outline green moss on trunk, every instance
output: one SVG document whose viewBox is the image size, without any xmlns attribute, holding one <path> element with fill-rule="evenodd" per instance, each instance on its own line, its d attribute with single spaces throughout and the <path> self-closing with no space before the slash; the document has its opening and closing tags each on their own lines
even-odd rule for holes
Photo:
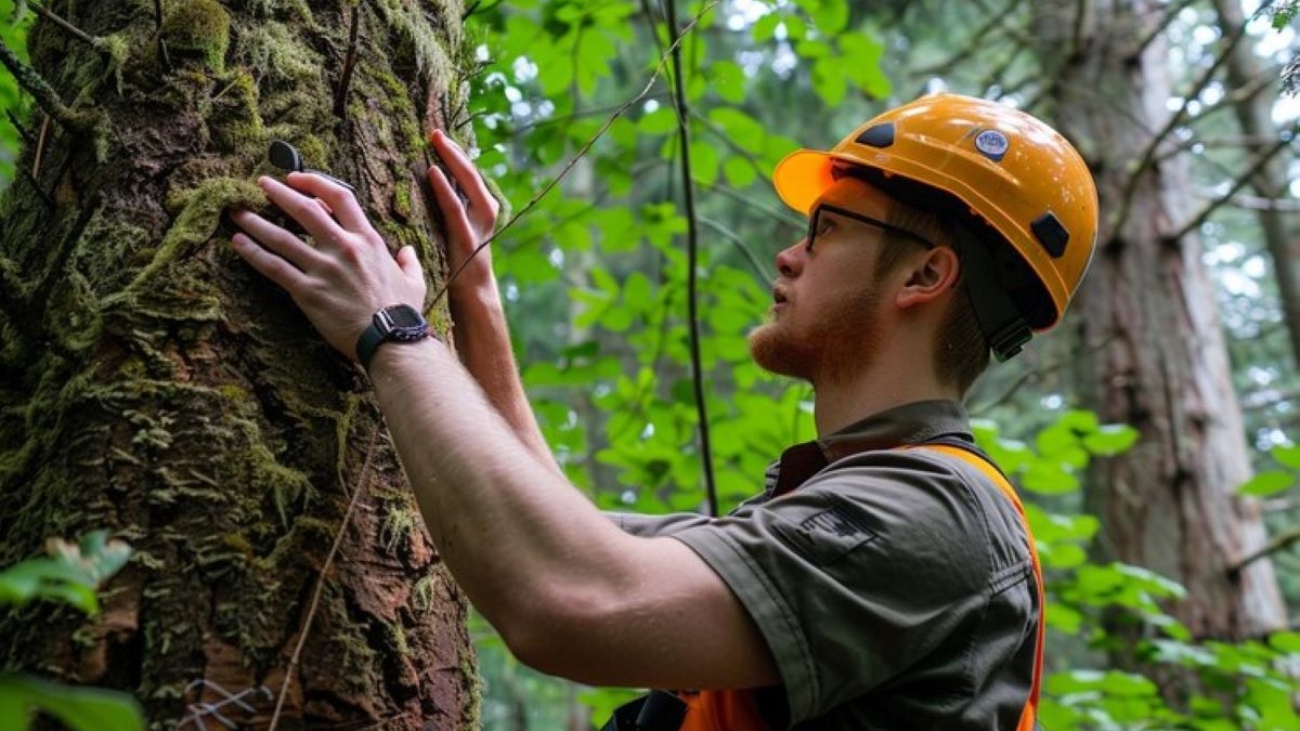
<svg viewBox="0 0 1300 731">
<path fill-rule="evenodd" d="M 151 11 L 136 0 L 55 1 L 51 7 L 98 39 L 92 48 L 40 23 L 31 33 L 33 63 L 78 110 L 105 120 L 92 135 L 52 128 L 38 167 L 29 148 L 20 164 L 41 169 L 35 184 L 20 181 L 0 201 L 0 277 L 0 564 L 35 553 L 46 537 L 110 526 L 138 548 L 131 564 L 110 586 L 103 622 L 85 624 L 64 614 L 0 619 L 4 663 L 132 691 L 146 704 L 153 728 L 172 728 L 198 695 L 185 690 L 201 678 L 234 690 L 266 684 L 278 691 L 313 588 L 358 479 L 378 417 L 363 376 L 322 343 L 286 296 L 253 272 L 230 249 L 222 212 L 234 204 L 268 210 L 254 180 L 273 171 L 264 159 L 269 139 L 291 140 L 310 162 L 357 184 L 360 200 L 394 247 L 415 244 L 430 274 L 442 271 L 433 231 L 409 166 L 423 159 L 422 139 L 439 121 L 421 115 L 461 99 L 459 60 L 468 59 L 458 4 L 415 0 L 361 4 L 361 45 L 343 119 L 334 114 L 353 3 L 292 0 L 165 0 L 164 31 L 156 35 Z M 412 730 L 431 720 L 474 729 L 477 711 L 463 600 L 425 541 L 391 447 L 381 438 L 369 500 L 348 529 L 285 713 L 292 721 L 364 724 L 395 717 Z M 458 683 L 425 682 L 432 668 L 462 668 Z"/>
</svg>

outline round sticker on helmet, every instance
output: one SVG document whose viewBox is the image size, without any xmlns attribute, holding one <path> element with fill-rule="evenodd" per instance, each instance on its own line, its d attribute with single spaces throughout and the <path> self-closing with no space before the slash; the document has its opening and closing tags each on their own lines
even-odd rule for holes
<svg viewBox="0 0 1300 731">
<path fill-rule="evenodd" d="M 1000 162 L 1009 149 L 1009 139 L 1002 133 L 995 130 L 985 130 L 977 135 L 975 139 L 975 147 L 984 155 L 995 162 Z"/>
</svg>

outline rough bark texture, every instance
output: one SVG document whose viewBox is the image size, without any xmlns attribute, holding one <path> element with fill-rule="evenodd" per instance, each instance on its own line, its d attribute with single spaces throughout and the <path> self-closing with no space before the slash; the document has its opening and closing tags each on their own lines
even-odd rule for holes
<svg viewBox="0 0 1300 731">
<path fill-rule="evenodd" d="M 1103 520 L 1102 544 L 1114 558 L 1151 568 L 1184 584 L 1190 596 L 1170 609 L 1196 636 L 1223 638 L 1252 636 L 1285 626 L 1285 616 L 1271 565 L 1266 559 L 1236 573 L 1230 568 L 1264 544 L 1265 537 L 1257 503 L 1234 496 L 1235 488 L 1251 475 L 1240 410 L 1233 390 L 1222 329 L 1196 234 L 1177 235 L 1194 214 L 1185 158 L 1162 154 L 1177 141 L 1171 137 L 1152 157 L 1146 154 L 1158 131 L 1165 128 L 1172 114 L 1165 105 L 1171 94 L 1164 43 L 1160 36 L 1142 44 L 1166 9 L 1156 0 L 1108 0 L 1082 5 L 1042 6 L 1037 30 L 1050 63 L 1052 115 L 1062 131 L 1079 143 L 1095 172 L 1103 208 L 1099 248 L 1071 320 L 1085 344 L 1078 375 L 1105 419 L 1133 424 L 1142 435 L 1132 452 L 1103 462 L 1089 498 Z M 1082 7 L 1085 17 L 1072 17 Z"/>
<path fill-rule="evenodd" d="M 319 339 L 288 298 L 232 254 L 220 213 L 236 203 L 266 208 L 253 179 L 272 170 L 264 160 L 270 139 L 296 143 L 309 164 L 350 181 L 392 247 L 413 243 L 433 276 L 442 270 L 432 224 L 410 165 L 424 160 L 424 133 L 462 108 L 463 73 L 473 63 L 457 0 L 162 0 L 160 25 L 151 0 L 56 0 L 46 5 L 98 40 L 93 48 L 44 21 L 29 36 L 34 66 L 70 105 L 93 121 L 81 132 L 53 125 L 40 153 L 27 147 L 20 158 L 34 180 L 19 180 L 0 203 L 0 565 L 35 554 L 47 535 L 74 537 L 96 527 L 110 527 L 137 549 L 129 566 L 108 585 L 103 616 L 91 622 L 44 606 L 0 618 L 3 664 L 131 691 L 145 704 L 153 728 L 211 728 L 217 721 L 190 708 L 204 700 L 249 728 L 265 728 L 282 685 L 291 687 L 280 728 L 476 729 L 476 671 L 465 627 L 466 603 L 431 549 L 363 376 Z M 287 669 L 326 555 L 356 489 L 366 490 L 333 565 L 298 668 Z M 353 17 L 359 22 L 356 62 L 346 97 L 337 104 Z M 244 694 L 252 714 L 223 703 L 225 693 Z M 373 479 L 358 483 L 368 457 Z"/>
</svg>

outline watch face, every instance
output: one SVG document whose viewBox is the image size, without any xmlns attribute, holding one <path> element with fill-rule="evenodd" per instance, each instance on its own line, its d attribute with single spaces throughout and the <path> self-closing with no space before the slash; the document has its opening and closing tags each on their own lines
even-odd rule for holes
<svg viewBox="0 0 1300 731">
<path fill-rule="evenodd" d="M 404 328 L 417 327 L 426 323 L 423 318 L 417 311 L 410 307 L 405 305 L 400 305 L 388 308 L 385 311 L 394 326 L 400 328 Z"/>
</svg>

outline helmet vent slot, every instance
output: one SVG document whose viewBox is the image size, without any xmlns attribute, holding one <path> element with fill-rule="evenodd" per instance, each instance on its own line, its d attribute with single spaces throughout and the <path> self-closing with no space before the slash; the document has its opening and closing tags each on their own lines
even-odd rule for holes
<svg viewBox="0 0 1300 731">
<path fill-rule="evenodd" d="M 1069 232 L 1054 214 L 1049 211 L 1041 215 L 1032 221 L 1030 225 L 1032 232 L 1044 249 L 1054 258 L 1060 258 L 1065 252 L 1069 239 Z"/>
<path fill-rule="evenodd" d="M 893 123 L 884 123 L 869 128 L 858 135 L 855 141 L 860 144 L 866 145 L 871 147 L 882 148 L 888 147 L 894 144 L 895 136 L 895 128 Z"/>
</svg>

